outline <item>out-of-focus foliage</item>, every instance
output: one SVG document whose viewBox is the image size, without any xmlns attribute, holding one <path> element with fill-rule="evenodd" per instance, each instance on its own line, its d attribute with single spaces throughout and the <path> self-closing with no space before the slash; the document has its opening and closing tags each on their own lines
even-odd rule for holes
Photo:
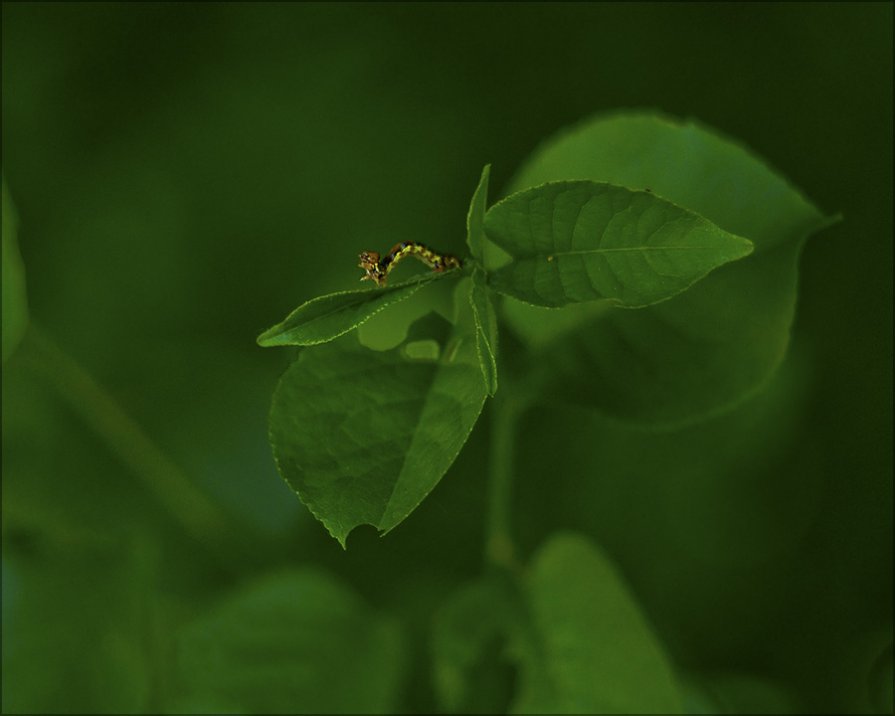
<svg viewBox="0 0 895 716">
<path fill-rule="evenodd" d="M 435 613 L 480 572 L 489 430 L 483 422 L 429 498 L 383 540 L 367 527 L 353 531 L 347 553 L 324 533 L 276 473 L 266 437 L 269 399 L 292 349 L 261 350 L 254 340 L 274 320 L 312 297 L 357 287 L 357 254 L 412 239 L 463 256 L 469 193 L 485 163 L 492 163 L 491 197 L 503 197 L 513 171 L 538 142 L 595 111 L 643 106 L 702 121 L 742 140 L 826 210 L 846 217 L 802 251 L 792 353 L 768 389 L 729 414 L 674 432 L 653 435 L 578 408 L 543 407 L 524 418 L 517 459 L 515 521 L 525 562 L 559 528 L 583 532 L 611 560 L 682 681 L 684 709 L 870 712 L 891 709 L 892 557 L 892 8 L 890 4 L 293 4 L 6 4 L 2 6 L 2 156 L 27 282 L 30 320 L 101 384 L 157 447 L 233 520 L 224 540 L 175 519 L 160 498 L 170 486 L 149 486 L 127 466 L 131 448 L 101 440 L 35 366 L 31 326 L 3 366 L 3 711 L 118 712 L 232 708 L 206 693 L 181 702 L 182 648 L 277 572 L 313 565 L 367 623 L 398 624 L 406 637 L 393 674 L 394 695 L 377 696 L 380 707 L 426 713 L 447 702 L 469 710 L 508 708 L 520 677 L 499 641 L 488 639 L 473 692 L 436 700 L 430 645 Z M 376 314 L 357 333 L 362 343 L 390 341 Z M 420 298 L 441 280 L 391 308 L 413 325 Z M 501 355 L 523 349 L 501 333 Z M 8 291 L 4 245 L 4 334 Z"/>
<path fill-rule="evenodd" d="M 2 358 L 4 362 L 18 345 L 27 325 L 27 303 L 24 270 L 16 239 L 16 214 L 4 179 L 2 186 Z"/>
<path fill-rule="evenodd" d="M 323 574 L 303 569 L 271 575 L 231 596 L 229 600 L 195 621 L 183 633 L 178 644 L 178 711 L 216 711 L 246 713 L 394 713 L 404 658 L 399 626 L 393 618 L 385 618 L 366 607 L 353 593 Z"/>
</svg>

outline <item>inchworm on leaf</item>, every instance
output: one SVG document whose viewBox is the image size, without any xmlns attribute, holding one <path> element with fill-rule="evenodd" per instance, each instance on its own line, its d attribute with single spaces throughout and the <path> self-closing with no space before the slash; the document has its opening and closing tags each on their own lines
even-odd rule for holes
<svg viewBox="0 0 895 716">
<path fill-rule="evenodd" d="M 386 285 L 388 274 L 396 264 L 406 256 L 413 256 L 424 263 L 438 273 L 461 267 L 461 261 L 454 256 L 447 254 L 440 254 L 422 244 L 413 241 L 397 243 L 381 260 L 378 252 L 362 251 L 359 256 L 360 262 L 358 266 L 364 270 L 365 274 L 360 280 L 372 280 L 379 286 Z"/>
</svg>

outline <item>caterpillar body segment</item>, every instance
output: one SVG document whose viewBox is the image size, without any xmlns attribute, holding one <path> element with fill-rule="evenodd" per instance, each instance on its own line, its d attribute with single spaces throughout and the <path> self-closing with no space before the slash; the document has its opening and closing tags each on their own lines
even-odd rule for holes
<svg viewBox="0 0 895 716">
<path fill-rule="evenodd" d="M 383 258 L 378 252 L 362 251 L 359 256 L 359 267 L 365 270 L 365 274 L 360 280 L 372 280 L 378 286 L 386 285 L 389 272 L 405 257 L 412 256 L 419 260 L 435 271 L 439 273 L 461 267 L 461 261 L 453 255 L 439 253 L 422 244 L 413 241 L 397 243 Z"/>
</svg>

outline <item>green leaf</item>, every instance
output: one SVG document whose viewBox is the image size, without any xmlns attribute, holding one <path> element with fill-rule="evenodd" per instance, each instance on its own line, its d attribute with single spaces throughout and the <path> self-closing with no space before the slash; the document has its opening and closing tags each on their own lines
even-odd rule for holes
<svg viewBox="0 0 895 716">
<path fill-rule="evenodd" d="M 509 634 L 516 630 L 521 617 L 517 597 L 503 584 L 493 578 L 465 585 L 441 606 L 434 618 L 431 644 L 434 684 L 440 710 L 446 713 L 506 713 L 511 694 L 510 662 L 506 647 Z"/>
<path fill-rule="evenodd" d="M 304 351 L 283 376 L 275 392 L 270 417 L 270 438 L 279 471 L 308 507 L 343 546 L 350 531 L 357 525 L 370 524 L 385 533 L 405 519 L 435 486 L 459 454 L 484 404 L 485 390 L 475 344 L 475 328 L 468 300 L 468 288 L 461 280 L 454 299 L 460 313 L 454 326 L 433 313 L 412 325 L 408 342 L 435 340 L 440 347 L 438 360 L 422 360 L 399 348 L 383 351 L 365 349 L 353 334 L 331 344 Z"/>
<path fill-rule="evenodd" d="M 337 292 L 313 299 L 299 306 L 280 323 L 272 327 L 260 335 L 257 340 L 258 344 L 264 347 L 291 345 L 307 346 L 328 342 L 354 329 L 388 306 L 404 300 L 416 292 L 425 284 L 450 274 L 427 273 L 419 275 L 398 284 L 370 289 Z"/>
<path fill-rule="evenodd" d="M 2 361 L 5 362 L 19 344 L 27 326 L 28 314 L 24 267 L 18 248 L 16 235 L 17 227 L 17 216 L 4 178 L 2 184 Z"/>
<path fill-rule="evenodd" d="M 752 256 L 717 269 L 682 294 L 639 311 L 610 310 L 594 316 L 582 311 L 578 326 L 570 326 L 562 341 L 548 346 L 535 359 L 549 393 L 598 408 L 608 415 L 636 423 L 670 426 L 699 419 L 730 408 L 758 390 L 777 369 L 787 349 L 796 300 L 797 262 L 804 238 L 831 223 L 795 189 L 744 148 L 692 122 L 682 123 L 649 113 L 628 113 L 592 119 L 550 141 L 525 165 L 511 185 L 514 192 L 551 181 L 586 179 L 646 190 L 702 216 L 724 230 L 751 240 L 756 248 Z M 525 324 L 527 336 L 551 335 L 552 314 L 519 304 L 512 307 L 513 325 Z"/>
<path fill-rule="evenodd" d="M 535 305 L 558 307 L 571 303 L 607 299 L 621 306 L 636 308 L 659 302 L 683 291 L 717 267 L 750 254 L 752 242 L 722 230 L 697 215 L 646 192 L 638 192 L 604 183 L 578 181 L 549 183 L 512 195 L 491 208 L 484 219 L 488 237 L 511 255 L 513 260 L 493 273 L 489 281 L 494 289 Z"/>
<path fill-rule="evenodd" d="M 476 259 L 482 259 L 483 245 L 485 236 L 484 221 L 487 208 L 487 199 L 490 170 L 490 164 L 484 167 L 479 182 L 471 200 L 467 217 L 467 242 L 471 255 Z"/>
<path fill-rule="evenodd" d="M 480 269 L 476 268 L 473 273 L 470 289 L 470 303 L 473 311 L 476 327 L 476 346 L 485 385 L 489 395 L 493 396 L 497 389 L 497 348 L 498 334 L 497 319 L 491 299 L 490 292 L 485 282 L 485 273 Z"/>
<path fill-rule="evenodd" d="M 244 713 L 394 713 L 406 661 L 401 634 L 395 621 L 372 610 L 350 591 L 324 573 L 308 570 L 294 570 L 266 577 L 248 586 L 187 627 L 179 640 L 178 667 L 183 693 L 179 701 L 188 704 L 215 704 L 218 711 Z"/>
<path fill-rule="evenodd" d="M 672 669 L 658 642 L 617 572 L 606 557 L 583 537 L 561 533 L 553 538 L 536 554 L 526 586 L 531 622 L 530 633 L 518 644 L 522 665 L 521 686 L 512 710 L 518 713 L 680 713 L 678 689 Z"/>
<path fill-rule="evenodd" d="M 639 190 L 647 190 L 680 206 L 700 214 L 725 230 L 754 241 L 757 253 L 800 237 L 826 222 L 822 214 L 797 190 L 745 147 L 692 120 L 682 121 L 651 112 L 623 112 L 590 118 L 550 139 L 531 156 L 511 182 L 511 193 L 552 181 L 587 180 L 606 182 Z"/>
<path fill-rule="evenodd" d="M 414 295 L 413 299 L 389 306 L 388 310 L 380 312 L 358 327 L 357 336 L 361 345 L 379 351 L 392 349 L 406 341 L 409 330 L 414 323 L 433 311 L 444 317 L 447 321 L 452 321 L 455 311 L 454 291 L 456 290 L 456 279 L 462 279 L 464 275 L 460 270 L 449 274 L 446 279 L 428 283 Z"/>
</svg>

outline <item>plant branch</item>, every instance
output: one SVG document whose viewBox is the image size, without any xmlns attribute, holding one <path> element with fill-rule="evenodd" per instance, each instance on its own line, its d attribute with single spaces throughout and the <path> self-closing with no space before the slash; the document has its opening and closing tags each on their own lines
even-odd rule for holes
<svg viewBox="0 0 895 716">
<path fill-rule="evenodd" d="M 497 567 L 514 571 L 516 567 L 515 549 L 511 530 L 512 498 L 512 488 L 518 419 L 524 407 L 522 403 L 514 399 L 508 385 L 504 384 L 491 403 L 490 411 L 489 489 L 487 511 L 485 556 L 488 563 Z"/>
<path fill-rule="evenodd" d="M 198 540 L 216 547 L 226 533 L 228 520 L 224 512 L 196 487 L 185 473 L 169 459 L 144 431 L 96 381 L 71 357 L 66 353 L 42 330 L 32 322 L 25 337 L 32 350 L 30 365 L 42 375 L 68 404 L 167 509 L 188 533 Z"/>
</svg>

